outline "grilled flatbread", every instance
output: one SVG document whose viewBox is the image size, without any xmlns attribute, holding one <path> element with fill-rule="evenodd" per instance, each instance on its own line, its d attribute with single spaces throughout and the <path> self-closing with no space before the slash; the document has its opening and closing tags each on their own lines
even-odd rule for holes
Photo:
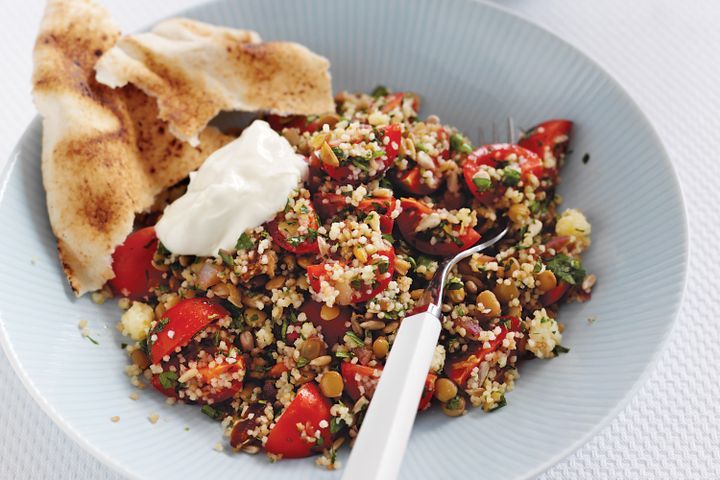
<svg viewBox="0 0 720 480">
<path fill-rule="evenodd" d="M 203 147 L 193 148 L 171 136 L 166 123 L 159 119 L 156 102 L 137 89 L 130 87 L 114 90 L 96 82 L 93 68 L 98 58 L 112 47 L 120 36 L 107 11 L 90 0 L 50 0 L 47 5 L 34 51 L 33 98 L 43 120 L 42 172 L 51 226 L 57 238 L 59 255 L 70 284 L 77 295 L 101 288 L 112 276 L 112 253 L 131 231 L 135 214 L 150 208 L 156 195 L 201 165 L 208 155 L 231 139 L 213 128 L 205 129 L 200 135 Z"/>
<path fill-rule="evenodd" d="M 309 115 L 334 112 L 328 60 L 295 43 L 287 42 L 260 43 L 259 37 L 255 32 L 219 27 L 191 20 L 179 18 L 161 22 L 151 32 L 125 36 L 119 39 L 116 45 L 102 56 L 96 65 L 97 81 L 111 87 L 122 87 L 130 82 L 157 100 L 160 118 L 168 122 L 172 133 L 178 138 L 196 145 L 198 141 L 197 134 L 221 111 L 266 111 L 280 115 L 295 114 Z"/>
</svg>

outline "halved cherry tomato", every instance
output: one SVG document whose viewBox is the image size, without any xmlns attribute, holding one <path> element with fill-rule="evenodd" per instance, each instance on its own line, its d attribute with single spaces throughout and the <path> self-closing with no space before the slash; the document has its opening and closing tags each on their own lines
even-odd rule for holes
<svg viewBox="0 0 720 480">
<path fill-rule="evenodd" d="M 516 157 L 515 161 L 519 164 L 522 179 L 526 180 L 530 174 L 540 178 L 543 173 L 543 163 L 539 156 L 533 152 L 517 145 L 505 144 L 494 144 L 481 147 L 469 154 L 463 165 L 463 172 L 466 183 L 472 194 L 481 201 L 489 202 L 502 194 L 507 187 L 502 184 L 492 183 L 483 188 L 475 183 L 475 177 L 484 165 L 497 168 L 510 157 Z"/>
<path fill-rule="evenodd" d="M 325 320 L 321 318 L 320 314 L 323 304 L 308 299 L 300 308 L 300 312 L 305 313 L 309 321 L 314 325 L 321 328 L 324 340 L 329 346 L 337 343 L 341 343 L 345 333 L 348 329 L 345 324 L 350 321 L 352 311 L 349 307 L 343 306 L 339 306 L 339 312 L 338 316 L 330 320 Z"/>
<path fill-rule="evenodd" d="M 357 401 L 360 397 L 364 396 L 370 400 L 373 396 L 383 369 L 382 366 L 371 367 L 344 361 L 340 366 L 346 392 L 353 400 Z M 435 381 L 438 375 L 429 372 L 425 381 L 423 393 L 418 406 L 418 410 L 424 410 L 429 406 L 434 390 Z"/>
<path fill-rule="evenodd" d="M 173 354 L 176 347 L 184 347 L 200 331 L 211 323 L 229 315 L 228 310 L 206 298 L 192 298 L 182 300 L 173 307 L 167 310 L 159 322 L 150 332 L 150 353 L 152 363 L 157 364 L 161 362 L 164 356 Z M 156 339 L 152 340 L 154 335 Z"/>
<path fill-rule="evenodd" d="M 208 367 L 204 367 L 198 368 L 198 372 L 202 376 L 203 382 L 206 386 L 211 385 L 212 380 L 219 377 L 223 374 L 233 374 L 239 371 L 245 371 L 245 364 L 242 356 L 238 356 L 236 362 L 232 364 L 226 362 L 219 364 L 212 368 Z M 221 389 L 209 395 L 215 402 L 222 402 L 232 397 L 243 388 L 243 384 L 242 380 L 233 380 L 230 386 Z"/>
<path fill-rule="evenodd" d="M 430 184 L 421 181 L 422 172 L 420 167 L 417 165 L 407 170 L 395 172 L 394 178 L 396 184 L 400 186 L 406 193 L 413 195 L 429 195 L 439 188 L 441 182 L 437 179 L 437 181 Z"/>
<path fill-rule="evenodd" d="M 115 277 L 109 281 L 112 288 L 115 293 L 134 299 L 139 299 L 147 295 L 151 288 L 159 286 L 163 273 L 153 267 L 152 260 L 158 246 L 158 241 L 154 227 L 146 227 L 130 234 L 122 245 L 118 246 L 113 254 L 113 269 Z"/>
<path fill-rule="evenodd" d="M 202 378 L 202 383 L 200 387 L 204 395 L 207 399 L 211 399 L 214 403 L 220 403 L 232 397 L 243 388 L 243 380 L 233 379 L 230 386 L 218 388 L 212 386 L 212 380 L 219 377 L 224 373 L 233 374 L 239 371 L 245 372 L 245 363 L 243 357 L 239 356 L 234 364 L 225 363 L 219 364 L 212 368 L 208 367 L 201 367 L 197 369 Z M 175 398 L 178 396 L 174 387 L 165 388 L 161 383 L 159 374 L 154 374 L 151 380 L 152 386 L 166 396 Z M 198 399 L 198 403 L 205 403 L 205 398 Z"/>
<path fill-rule="evenodd" d="M 541 305 L 548 306 L 557 302 L 566 294 L 570 287 L 570 285 L 563 281 L 559 281 L 557 286 L 552 289 L 541 296 L 540 301 Z"/>
<path fill-rule="evenodd" d="M 274 242 L 284 249 L 293 253 L 300 254 L 314 253 L 318 252 L 317 230 L 319 226 L 317 215 L 314 208 L 310 202 L 308 202 L 308 212 L 302 213 L 291 212 L 292 220 L 288 222 L 285 211 L 279 212 L 275 219 L 267 223 L 267 228 Z M 298 234 L 298 226 L 306 227 L 308 233 Z"/>
<path fill-rule="evenodd" d="M 405 240 L 418 250 L 426 254 L 446 257 L 454 255 L 468 248 L 476 243 L 480 239 L 480 235 L 472 228 L 466 228 L 463 232 L 458 225 L 454 225 L 453 230 L 461 233 L 455 237 L 456 241 L 447 238 L 440 242 L 433 244 L 428 240 L 421 238 L 415 230 L 424 215 L 428 215 L 432 213 L 433 209 L 418 200 L 409 198 L 402 198 L 401 203 L 402 211 L 397 220 L 399 229 Z"/>
<path fill-rule="evenodd" d="M 325 163 L 320 163 L 324 171 L 332 178 L 345 184 L 354 184 L 361 181 L 365 182 L 381 175 L 385 170 L 391 166 L 397 156 L 401 139 L 401 131 L 399 123 L 377 128 L 377 130 L 380 134 L 378 141 L 380 146 L 385 150 L 385 154 L 381 157 L 377 159 L 380 163 L 380 167 L 374 175 L 366 175 L 356 176 L 348 165 L 333 166 Z"/>
<path fill-rule="evenodd" d="M 346 202 L 346 196 L 338 194 L 322 192 L 316 192 L 313 197 L 313 203 L 318 213 L 322 220 L 326 220 L 335 218 L 350 212 L 354 209 L 365 214 L 375 211 L 380 215 L 380 225 L 382 233 L 391 233 L 394 225 L 394 220 L 391 214 L 396 205 L 396 201 L 394 197 L 372 197 L 366 198 L 360 201 L 357 207 L 354 207 L 350 204 Z"/>
<path fill-rule="evenodd" d="M 268 435 L 265 447 L 267 452 L 276 455 L 281 455 L 285 458 L 300 458 L 312 455 L 314 446 L 329 448 L 332 441 L 332 436 L 329 430 L 329 424 L 331 420 L 330 403 L 319 391 L 314 381 L 304 384 L 299 390 L 296 396 L 280 416 Z M 318 441 L 315 435 L 318 430 L 323 442 Z M 299 423 L 302 427 L 303 433 L 297 428 Z M 322 422 L 324 426 L 320 426 Z"/>
<path fill-rule="evenodd" d="M 473 369 L 479 366 L 485 358 L 487 354 L 495 352 L 500 347 L 508 332 L 512 331 L 519 332 L 522 324 L 517 317 L 509 317 L 502 317 L 499 326 L 501 330 L 494 340 L 488 342 L 490 345 L 487 349 L 481 344 L 476 350 L 463 360 L 447 363 L 445 369 L 448 377 L 460 386 L 464 386 Z M 503 325 L 505 322 L 508 326 Z"/>
<path fill-rule="evenodd" d="M 410 168 L 406 170 L 399 170 L 394 174 L 395 181 L 406 193 L 413 195 L 429 195 L 438 189 L 442 182 L 442 175 L 439 171 L 440 163 L 441 159 L 448 159 L 450 154 L 448 143 L 448 148 L 444 148 L 436 155 L 429 157 L 434 165 L 433 169 L 422 168 L 418 165 L 414 165 Z M 449 136 L 447 132 L 442 126 L 437 129 L 437 141 L 440 144 L 449 140 Z M 428 177 L 424 177 L 424 171 L 432 171 L 432 176 Z"/>
<path fill-rule="evenodd" d="M 362 282 L 359 289 L 351 284 L 344 284 L 330 278 L 326 269 L 326 265 L 332 265 L 339 264 L 344 268 L 347 264 L 343 261 L 328 261 L 318 264 L 308 266 L 306 270 L 311 287 L 316 292 L 321 292 L 322 281 L 326 281 L 335 287 L 340 293 L 334 302 L 339 305 L 348 305 L 366 301 L 374 297 L 386 289 L 392 279 L 394 272 L 395 254 L 392 246 L 390 249 L 378 252 L 370 258 L 369 264 L 372 264 L 372 259 L 375 255 L 387 257 L 388 264 L 383 268 L 378 264 L 374 281 L 370 286 Z"/>
<path fill-rule="evenodd" d="M 537 154 L 540 159 L 545 159 L 549 154 L 555 161 L 555 167 L 550 166 L 545 169 L 545 175 L 552 178 L 556 176 L 560 165 L 567 151 L 573 124 L 571 121 L 563 119 L 556 119 L 543 122 L 530 129 L 519 141 L 518 145 Z"/>
</svg>

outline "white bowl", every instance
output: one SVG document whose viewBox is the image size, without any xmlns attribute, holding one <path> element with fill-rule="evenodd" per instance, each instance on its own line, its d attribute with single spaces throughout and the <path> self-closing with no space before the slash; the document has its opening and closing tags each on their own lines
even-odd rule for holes
<svg viewBox="0 0 720 480">
<path fill-rule="evenodd" d="M 468 1 L 365 1 L 361 2 L 229 0 L 196 8 L 185 15 L 219 24 L 256 29 L 266 39 L 296 40 L 331 59 L 335 90 L 371 90 L 377 83 L 421 93 L 424 115 L 432 113 L 466 131 L 476 141 L 479 128 L 503 122 L 509 114 L 524 128 L 547 118 L 566 117 L 577 123 L 561 190 L 566 206 L 581 208 L 593 224 L 593 244 L 586 256 L 585 267 L 599 278 L 592 302 L 564 307 L 560 315 L 567 327 L 563 343 L 572 350 L 558 359 L 524 363 L 516 390 L 508 395 L 508 407 L 488 415 L 476 409 L 463 418 L 449 419 L 436 410 L 419 416 L 403 466 L 402 478 L 527 478 L 539 473 L 583 443 L 626 403 L 661 349 L 674 320 L 683 292 L 687 258 L 686 223 L 680 190 L 667 155 L 648 121 L 618 84 L 594 62 L 547 31 L 497 7 Z M 127 397 L 133 391 L 123 371 L 126 359 L 119 346 L 123 340 L 114 328 L 120 313 L 113 303 L 99 307 L 86 298 L 75 301 L 58 264 L 55 242 L 48 223 L 39 165 L 41 126 L 34 120 L 19 143 L 4 178 L 0 208 L 0 336 L 11 362 L 39 405 L 74 439 L 109 465 L 130 476 L 152 478 L 217 478 L 228 475 L 250 478 L 337 478 L 340 473 L 322 473 L 311 459 L 269 463 L 264 457 L 214 452 L 213 445 L 222 440 L 220 427 L 191 406 L 168 407 L 161 396 L 147 389 L 136 402 Z M 80 337 L 77 324 L 84 318 L 100 346 Z M 161 420 L 153 426 L 146 418 L 156 412 Z M 586 151 L 592 155 L 587 165 L 580 161 Z M 120 423 L 109 422 L 113 415 L 121 416 Z"/>
</svg>

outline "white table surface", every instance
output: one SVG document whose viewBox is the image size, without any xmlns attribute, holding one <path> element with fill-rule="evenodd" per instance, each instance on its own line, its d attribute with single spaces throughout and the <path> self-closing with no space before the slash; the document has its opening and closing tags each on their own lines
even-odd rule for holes
<svg viewBox="0 0 720 480">
<path fill-rule="evenodd" d="M 671 340 L 649 380 L 621 414 L 581 449 L 545 473 L 542 479 L 720 479 L 720 370 L 717 353 L 720 348 L 720 274 L 720 251 L 717 240 L 720 229 L 719 197 L 720 141 L 720 1 L 716 0 L 506 0 L 497 2 L 543 24 L 599 61 L 619 80 L 640 105 L 662 136 L 680 177 L 689 214 L 691 246 L 690 271 L 684 303 Z M 0 350 L 0 479 L 116 479 L 116 475 L 71 441 L 32 401 Z M 0 99 L 0 169 L 4 166 L 13 145 L 35 113 L 30 97 L 31 51 L 44 2 L 40 0 L 6 0 L 0 20 Z M 200 1 L 196 0 L 104 0 L 123 30 L 131 31 Z"/>
</svg>

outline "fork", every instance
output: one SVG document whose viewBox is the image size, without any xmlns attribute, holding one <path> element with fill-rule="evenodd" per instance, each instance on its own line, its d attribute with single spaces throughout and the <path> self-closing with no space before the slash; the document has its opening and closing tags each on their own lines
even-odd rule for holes
<svg viewBox="0 0 720 480">
<path fill-rule="evenodd" d="M 396 478 L 400 467 L 417 411 L 417 407 L 441 329 L 440 319 L 443 296 L 449 274 L 454 266 L 463 259 L 493 246 L 508 233 L 509 224 L 504 218 L 501 224 L 489 239 L 442 261 L 417 304 L 415 314 L 403 319 L 354 445 L 342 478 L 346 480 L 384 480 Z M 515 140 L 515 130 L 512 118 L 508 118 L 508 139 L 512 144 Z M 497 138 L 496 129 L 493 123 L 493 142 Z"/>
</svg>

